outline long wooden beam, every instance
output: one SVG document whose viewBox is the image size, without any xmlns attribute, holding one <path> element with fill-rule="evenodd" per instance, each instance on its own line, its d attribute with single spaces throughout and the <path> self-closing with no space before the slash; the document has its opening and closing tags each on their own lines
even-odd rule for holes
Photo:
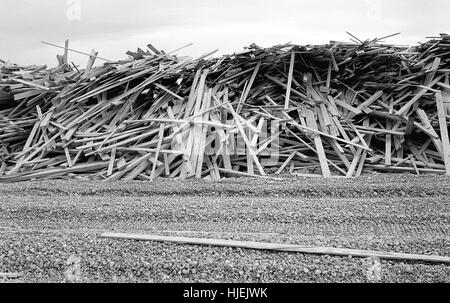
<svg viewBox="0 0 450 303">
<path fill-rule="evenodd" d="M 413 254 L 365 250 L 328 247 L 321 247 L 296 245 L 262 242 L 240 241 L 218 239 L 196 238 L 164 236 L 136 234 L 116 233 L 105 233 L 100 236 L 107 238 L 134 240 L 161 242 L 167 242 L 183 244 L 197 245 L 220 246 L 230 247 L 287 252 L 293 252 L 313 254 L 335 255 L 361 257 L 376 257 L 384 259 L 401 260 L 407 260 L 431 262 L 444 263 L 450 263 L 450 257 L 446 256 Z"/>
</svg>

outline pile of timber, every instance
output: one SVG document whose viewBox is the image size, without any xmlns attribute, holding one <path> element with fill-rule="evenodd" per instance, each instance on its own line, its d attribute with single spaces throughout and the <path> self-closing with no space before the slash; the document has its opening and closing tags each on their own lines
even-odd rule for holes
<svg viewBox="0 0 450 303">
<path fill-rule="evenodd" d="M 333 41 L 328 44 L 303 46 L 287 44 L 264 48 L 252 44 L 239 53 L 208 59 L 209 53 L 195 59 L 164 52 L 149 44 L 147 50 L 127 51 L 128 59 L 115 62 L 101 58 L 95 50 L 89 56 L 87 67 L 81 70 L 67 59 L 70 49 L 66 41 L 64 55 L 57 55 L 59 67 L 49 69 L 45 66 L 19 66 L 0 60 L 0 183 L 53 178 L 84 178 L 110 180 L 152 180 L 158 177 L 177 178 L 200 178 L 214 180 L 232 176 L 248 176 L 267 177 L 273 173 L 289 172 L 300 175 L 329 177 L 333 176 L 352 177 L 375 171 L 390 172 L 450 174 L 450 147 L 448 133 L 448 120 L 450 113 L 450 35 L 440 34 L 427 42 L 411 47 L 385 44 L 379 39 L 360 41 L 355 36 L 352 43 Z M 107 61 L 94 68 L 95 60 Z"/>
</svg>

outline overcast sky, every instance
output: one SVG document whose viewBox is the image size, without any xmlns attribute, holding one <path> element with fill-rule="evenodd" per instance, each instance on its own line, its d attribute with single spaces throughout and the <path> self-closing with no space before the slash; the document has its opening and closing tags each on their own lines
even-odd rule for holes
<svg viewBox="0 0 450 303">
<path fill-rule="evenodd" d="M 70 0 L 0 0 L 0 58 L 21 64 L 48 64 L 52 66 L 57 65 L 56 56 L 62 50 L 41 44 L 41 40 L 63 45 L 66 38 L 70 39 L 70 47 L 87 52 L 96 49 L 101 56 L 112 60 L 126 58 L 125 52 L 140 47 L 144 49 L 148 43 L 168 52 L 191 42 L 195 44 L 180 52 L 180 55 L 198 56 L 219 47 L 220 54 L 238 51 L 252 43 L 265 46 L 288 42 L 301 44 L 326 43 L 331 40 L 349 41 L 348 31 L 362 39 L 379 37 L 398 32 L 402 34 L 387 41 L 391 43 L 404 44 L 415 44 L 428 36 L 450 31 L 449 13 L 450 7 L 449 0 L 285 0 Z M 84 67 L 88 57 L 72 54 L 68 59 Z"/>
</svg>

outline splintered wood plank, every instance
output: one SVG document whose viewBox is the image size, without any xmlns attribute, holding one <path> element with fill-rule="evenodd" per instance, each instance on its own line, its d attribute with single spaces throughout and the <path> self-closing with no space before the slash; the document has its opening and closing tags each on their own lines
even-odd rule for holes
<svg viewBox="0 0 450 303">
<path fill-rule="evenodd" d="M 67 159 L 67 163 L 68 167 L 72 167 L 73 165 L 70 155 L 69 150 L 66 146 L 64 149 L 64 152 Z"/>
<path fill-rule="evenodd" d="M 121 169 L 117 172 L 108 178 L 103 181 L 116 181 L 118 180 L 127 173 L 133 170 L 138 166 L 140 166 L 144 161 L 146 166 L 148 166 L 148 161 L 150 161 L 153 163 L 157 162 L 157 165 L 163 164 L 156 159 L 151 157 L 154 155 L 153 151 L 142 156 L 141 157 L 137 156 L 132 161 L 127 164 L 126 164 L 125 168 Z M 107 162 L 108 164 L 109 166 L 109 162 Z"/>
<path fill-rule="evenodd" d="M 249 94 L 260 68 L 262 63 L 263 62 L 259 61 L 246 87 L 240 100 L 239 99 L 239 104 L 236 111 L 239 114 L 248 97 Z"/>
<path fill-rule="evenodd" d="M 208 125 L 202 125 L 198 130 L 197 128 L 199 139 L 198 143 L 197 156 L 197 165 L 195 171 L 195 178 L 201 178 L 203 170 L 204 159 L 206 146 L 206 138 L 208 129 Z M 201 109 L 202 112 L 204 112 L 210 107 L 211 101 L 212 91 L 213 90 L 209 89 L 205 96 Z M 208 112 L 198 119 L 202 121 L 209 121 L 209 112 Z"/>
<path fill-rule="evenodd" d="M 138 177 L 143 171 L 147 169 L 150 163 L 148 161 L 144 161 L 137 166 L 131 171 L 122 178 L 122 180 L 127 181 L 131 181 Z"/>
<path fill-rule="evenodd" d="M 445 164 L 446 175 L 450 175 L 450 144 L 448 134 L 448 125 L 446 120 L 446 116 L 444 106 L 442 95 L 441 93 L 436 93 L 435 98 L 436 100 L 438 117 L 440 129 L 442 145 L 443 153 L 443 160 Z"/>
<path fill-rule="evenodd" d="M 205 162 L 207 167 L 209 171 L 209 176 L 211 180 L 215 181 L 220 180 L 220 174 L 218 170 L 216 170 L 217 166 L 214 166 L 211 160 L 211 158 L 210 156 L 206 156 L 205 158 Z"/>
<path fill-rule="evenodd" d="M 120 172 L 121 171 L 125 169 L 127 164 L 126 159 L 122 157 L 122 159 L 121 157 L 117 163 L 117 168 Z"/>
<path fill-rule="evenodd" d="M 356 169 L 361 157 L 362 153 L 362 149 L 358 149 L 356 154 L 354 157 L 350 167 L 346 175 L 347 178 L 351 178 L 355 172 Z"/>
<path fill-rule="evenodd" d="M 361 114 L 362 112 L 362 111 L 352 106 L 344 101 L 341 101 L 341 100 L 337 98 L 334 100 L 336 105 L 338 105 L 347 110 L 351 112 L 355 115 Z"/>
<path fill-rule="evenodd" d="M 49 178 L 70 173 L 81 172 L 85 173 L 87 172 L 96 171 L 100 169 L 106 168 L 109 162 L 95 162 L 93 163 L 89 163 L 76 165 L 70 168 L 47 168 L 37 171 L 31 172 L 19 173 L 9 176 L 1 176 L 0 181 L 15 182 L 25 181 L 27 180 L 41 178 Z"/>
<path fill-rule="evenodd" d="M 445 73 L 445 78 L 444 82 L 446 83 L 439 82 L 438 85 L 441 84 L 445 85 L 443 86 L 444 90 L 443 89 L 442 95 L 444 102 L 444 107 L 446 110 L 446 114 L 449 115 L 450 115 L 450 72 L 446 72 L 448 73 Z"/>
<path fill-rule="evenodd" d="M 194 106 L 196 99 L 196 95 L 197 93 L 199 88 L 197 87 L 198 85 L 199 80 L 203 82 L 203 78 L 201 76 L 201 69 L 198 69 L 194 77 L 189 96 L 188 101 L 185 108 L 184 117 L 185 118 L 189 117 Z"/>
<path fill-rule="evenodd" d="M 24 84 L 28 86 L 34 87 L 45 91 L 49 91 L 50 89 L 51 88 L 47 87 L 37 84 L 36 83 L 23 80 L 22 79 L 12 78 L 13 81 Z M 18 100 L 22 99 L 23 98 L 19 98 L 18 95 L 15 95 L 15 99 Z M 40 93 L 39 91 L 36 92 Z"/>
<path fill-rule="evenodd" d="M 272 179 L 279 180 L 265 175 L 251 174 L 247 174 L 249 173 L 239 171 L 239 166 L 237 165 L 235 166 L 234 166 L 232 170 L 228 170 L 223 168 L 218 168 L 219 171 L 225 174 L 232 175 L 234 175 L 244 177 L 251 177 L 268 179 Z"/>
<path fill-rule="evenodd" d="M 203 132 L 203 125 L 195 123 L 194 125 L 191 125 L 189 138 L 187 148 L 187 152 L 189 153 L 191 162 L 192 163 L 193 173 L 196 174 L 198 164 L 199 150 L 201 147 L 201 135 Z M 202 113 L 201 111 L 203 100 L 207 98 L 205 90 L 205 83 L 208 72 L 208 70 L 205 70 L 202 75 L 200 79 L 196 100 L 194 104 L 194 114 Z M 193 121 L 197 122 L 201 122 L 203 119 L 203 114 L 195 117 Z"/>
<path fill-rule="evenodd" d="M 391 166 L 392 162 L 391 163 L 392 145 L 392 134 L 387 133 L 385 139 L 385 165 L 386 167 Z M 392 121 L 389 119 L 387 119 L 386 122 L 386 130 L 391 130 L 392 128 Z M 393 104 L 391 103 L 389 107 L 389 114 L 392 114 L 393 108 Z"/>
<path fill-rule="evenodd" d="M 425 85 L 423 86 L 428 86 L 431 82 L 435 76 L 437 70 L 441 62 L 441 57 L 435 57 L 433 62 L 431 68 L 426 71 L 427 73 L 427 75 L 423 83 Z"/>
<path fill-rule="evenodd" d="M 98 52 L 92 49 L 91 54 L 88 60 L 87 66 L 85 70 L 84 77 L 88 77 L 89 73 L 91 70 L 95 62 L 95 60 L 98 54 Z"/>
<path fill-rule="evenodd" d="M 333 117 L 332 119 L 343 138 L 347 141 L 351 141 L 351 140 L 337 117 Z M 349 147 L 352 153 L 355 154 L 356 154 L 356 150 L 354 146 L 352 145 L 349 146 Z"/>
<path fill-rule="evenodd" d="M 356 135 L 355 139 L 357 139 L 363 144 L 364 148 L 364 149 L 369 150 L 371 149 L 369 147 L 363 136 L 353 124 L 350 125 L 351 127 L 354 131 Z"/>
<path fill-rule="evenodd" d="M 298 153 L 295 151 L 290 154 L 290 155 L 286 160 L 280 167 L 275 174 L 280 174 L 290 162 L 295 156 Z"/>
<path fill-rule="evenodd" d="M 362 171 L 364 167 L 368 152 L 367 150 L 364 150 L 361 155 L 357 170 L 356 169 L 355 177 L 359 177 L 362 173 Z M 369 136 L 367 140 L 367 141 L 369 145 L 372 139 L 372 136 Z"/>
<path fill-rule="evenodd" d="M 327 105 L 329 112 L 333 117 L 336 116 L 341 117 L 341 114 L 336 105 L 336 103 L 334 99 L 331 95 L 328 95 L 326 100 L 325 98 L 324 102 L 328 104 Z"/>
<path fill-rule="evenodd" d="M 65 43 L 65 48 L 63 58 L 63 62 L 64 64 L 68 64 L 68 60 L 69 44 L 69 40 L 66 40 Z"/>
<path fill-rule="evenodd" d="M 107 177 L 111 176 L 112 175 L 115 161 L 117 148 L 113 148 L 111 151 L 111 154 L 108 169 L 107 173 Z"/>
<path fill-rule="evenodd" d="M 314 141 L 322 172 L 323 176 L 327 178 L 331 177 L 331 173 L 328 166 L 326 155 L 325 153 L 320 135 L 314 134 Z M 314 115 L 312 111 L 308 109 L 305 110 L 306 116 L 306 122 L 308 127 L 314 130 L 317 130 L 317 124 Z"/>
<path fill-rule="evenodd" d="M 18 101 L 31 97 L 42 94 L 42 90 L 34 89 L 32 89 L 28 91 L 22 93 L 14 94 L 14 100 Z"/>
<path fill-rule="evenodd" d="M 330 60 L 327 73 L 326 88 L 327 92 L 331 91 L 330 90 L 331 79 L 332 67 L 332 63 Z"/>
<path fill-rule="evenodd" d="M 287 86 L 286 90 L 286 94 L 285 99 L 284 108 L 287 109 L 289 108 L 290 97 L 292 84 L 293 75 L 295 60 L 295 53 L 293 50 L 291 54 L 290 66 L 289 70 Z"/>
<path fill-rule="evenodd" d="M 427 130 L 427 133 L 430 137 L 437 150 L 441 156 L 443 159 L 444 157 L 442 146 L 442 143 L 439 136 L 434 129 L 431 124 L 427 115 L 424 110 L 420 109 L 417 109 L 416 112 L 423 125 Z"/>
<path fill-rule="evenodd" d="M 72 165 L 78 164 L 76 163 L 78 162 L 80 155 L 81 157 L 81 155 L 83 151 L 80 150 L 76 155 L 72 161 Z"/>
<path fill-rule="evenodd" d="M 4 161 L 0 167 L 0 175 L 1 177 L 4 173 L 7 167 L 6 161 L 5 163 Z"/>
<path fill-rule="evenodd" d="M 222 155 L 223 163 L 225 168 L 230 170 L 232 169 L 230 157 L 229 141 L 229 137 L 225 132 L 224 128 L 222 127 L 217 127 L 216 130 L 219 137 L 219 144 L 218 142 L 219 146 L 215 159 L 218 155 Z M 220 122 L 219 117 L 218 119 L 217 113 L 211 113 L 210 116 L 211 121 L 216 122 Z M 214 165 L 215 161 L 213 161 Z"/>
<path fill-rule="evenodd" d="M 250 148 L 255 149 L 255 144 L 254 146 L 252 142 L 250 142 L 250 146 L 248 146 L 246 151 L 247 161 L 247 172 L 250 174 L 254 174 L 254 169 L 253 160 L 251 155 Z M 252 133 L 250 129 L 248 127 L 247 130 L 247 134 L 248 138 L 252 138 Z"/>
<path fill-rule="evenodd" d="M 320 112 L 324 122 L 324 125 L 327 127 L 331 126 L 332 123 L 331 122 L 330 115 L 329 117 L 328 111 L 325 105 L 326 104 L 321 103 L 320 106 Z"/>
<path fill-rule="evenodd" d="M 367 108 L 374 102 L 383 95 L 383 91 L 378 91 L 368 99 L 362 103 L 357 107 L 357 110 L 362 111 L 363 111 Z"/>
<path fill-rule="evenodd" d="M 287 252 L 292 252 L 314 254 L 336 255 L 362 257 L 376 257 L 384 259 L 401 260 L 406 260 L 423 261 L 441 263 L 450 263 L 450 257 L 434 255 L 425 255 L 401 253 L 393 252 L 375 251 L 342 248 L 307 246 L 287 244 L 246 241 L 240 241 L 217 239 L 197 238 L 193 238 L 166 236 L 136 234 L 114 233 L 104 233 L 100 236 L 107 238 L 122 239 L 161 242 L 167 242 L 183 244 L 229 247 L 264 250 L 269 250 Z"/>
<path fill-rule="evenodd" d="M 328 51 L 330 51 L 331 61 L 333 65 L 334 70 L 337 72 L 339 71 L 339 67 L 338 66 L 333 52 L 333 48 L 332 48 Z"/>
<path fill-rule="evenodd" d="M 155 160 L 157 160 L 153 163 L 152 172 L 151 170 L 150 180 L 152 181 L 154 180 L 156 176 L 155 173 L 159 156 L 161 148 L 161 147 L 164 137 L 165 126 L 163 122 L 160 126 L 158 136 L 158 141 L 156 150 L 155 155 Z"/>
</svg>

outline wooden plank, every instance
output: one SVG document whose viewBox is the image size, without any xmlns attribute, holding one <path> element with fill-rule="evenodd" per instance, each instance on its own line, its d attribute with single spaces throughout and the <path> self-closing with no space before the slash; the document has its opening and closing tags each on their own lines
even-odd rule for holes
<svg viewBox="0 0 450 303">
<path fill-rule="evenodd" d="M 63 62 L 64 64 L 68 64 L 68 55 L 69 49 L 68 51 L 69 45 L 69 40 L 66 40 L 65 43 L 65 48 L 63 58 Z"/>
<path fill-rule="evenodd" d="M 332 63 L 330 60 L 328 67 L 327 75 L 326 86 L 327 94 L 330 90 L 331 79 L 332 69 Z"/>
<path fill-rule="evenodd" d="M 328 166 L 327 160 L 323 146 L 321 137 L 315 133 L 314 137 L 314 141 L 322 172 L 322 173 L 325 178 L 329 178 L 331 177 L 331 173 Z M 306 122 L 309 128 L 314 129 L 312 130 L 317 130 L 317 124 L 315 120 L 313 112 L 311 110 L 307 109 L 306 111 L 305 109 L 306 117 Z"/>
<path fill-rule="evenodd" d="M 413 254 L 403 253 L 365 250 L 342 248 L 327 247 L 307 246 L 287 244 L 244 241 L 225 240 L 221 239 L 195 238 L 179 237 L 135 234 L 115 233 L 102 233 L 101 237 L 118 239 L 133 240 L 161 242 L 165 242 L 181 244 L 214 246 L 264 250 L 268 250 L 284 252 L 292 252 L 314 254 L 337 255 L 341 256 L 366 257 L 376 257 L 384 259 L 397 260 L 405 260 L 440 263 L 450 263 L 450 257 L 446 256 Z"/>
<path fill-rule="evenodd" d="M 67 163 L 68 167 L 72 167 L 73 165 L 70 155 L 69 150 L 66 146 L 64 149 L 64 152 L 67 159 Z"/>
<path fill-rule="evenodd" d="M 292 51 L 291 56 L 289 72 L 288 77 L 286 92 L 284 107 L 286 109 L 290 108 L 289 107 L 290 98 L 292 83 L 293 75 L 295 60 L 295 53 L 296 52 Z"/>
<path fill-rule="evenodd" d="M 361 157 L 361 155 L 363 150 L 362 149 L 358 149 L 356 154 L 353 159 L 350 167 L 347 172 L 346 177 L 349 178 L 353 177 L 353 173 L 354 174 Z"/>
<path fill-rule="evenodd" d="M 413 156 L 412 158 L 411 156 L 411 162 L 415 171 L 417 175 L 420 175 L 420 171 L 419 171 L 416 163 Z"/>
<path fill-rule="evenodd" d="M 446 119 L 445 111 L 443 101 L 442 94 L 440 93 L 436 93 L 435 97 L 436 101 L 438 117 L 442 144 L 443 156 L 443 160 L 445 164 L 446 174 L 446 175 L 450 175 L 450 144 L 448 134 L 448 125 Z"/>
<path fill-rule="evenodd" d="M 426 129 L 427 129 L 427 134 L 429 135 L 437 150 L 440 154 L 443 159 L 444 157 L 442 146 L 442 143 L 439 136 L 438 135 L 432 126 L 426 113 L 420 108 L 416 110 L 417 115 Z"/>
<path fill-rule="evenodd" d="M 125 175 L 123 176 L 122 180 L 125 181 L 131 181 L 138 177 L 143 171 L 147 169 L 150 163 L 148 161 L 144 161 L 142 162 Z M 149 181 L 152 181 L 151 177 L 150 179 L 149 177 Z M 156 163 L 156 162 L 157 161 L 153 162 Z"/>
<path fill-rule="evenodd" d="M 179 133 L 181 129 L 180 127 L 179 127 L 175 124 L 173 127 L 174 132 L 175 136 L 175 139 L 179 147 L 179 149 L 183 154 L 183 165 L 184 169 L 183 174 L 185 173 L 189 173 L 189 174 L 193 173 L 193 170 L 192 165 L 190 161 L 189 155 L 186 148 L 185 143 L 182 137 Z M 175 119 L 175 116 L 170 106 L 167 109 L 168 116 L 172 119 Z"/>
<path fill-rule="evenodd" d="M 325 126 L 327 127 L 331 126 L 332 123 L 331 122 L 330 115 L 329 117 L 328 111 L 325 105 L 326 104 L 321 103 L 319 106 L 320 108 L 320 112 L 324 122 Z"/>
<path fill-rule="evenodd" d="M 196 178 L 201 178 L 203 169 L 204 160 L 206 145 L 206 138 L 208 129 L 208 125 L 203 125 L 201 128 L 197 129 L 199 138 L 198 144 L 197 155 L 197 165 L 195 170 L 195 174 Z M 208 92 L 205 95 L 203 101 L 202 106 L 200 111 L 205 112 L 210 106 L 211 102 L 212 90 L 208 88 Z M 198 119 L 205 121 L 209 120 L 209 111 L 203 115 Z"/>
<path fill-rule="evenodd" d="M 20 79 L 14 78 L 12 78 L 10 79 L 16 82 L 20 83 L 33 87 L 46 91 L 49 91 L 50 89 L 51 88 L 47 87 L 31 82 Z M 19 95 L 15 95 L 15 99 L 18 100 L 22 99 Z M 39 93 L 41 92 L 36 92 Z"/>
<path fill-rule="evenodd" d="M 335 103 L 336 104 L 346 109 L 356 115 L 360 114 L 363 112 L 357 108 L 355 108 L 349 104 L 348 104 L 345 102 L 338 99 L 334 99 Z"/>
<path fill-rule="evenodd" d="M 393 172 L 415 172 L 415 169 L 412 167 L 393 167 L 395 166 L 388 167 L 383 166 L 385 165 L 370 164 L 365 165 L 369 168 L 371 168 L 382 171 Z M 444 168 L 444 170 L 440 169 L 420 168 L 418 168 L 418 169 L 420 173 L 441 174 L 445 174 L 446 172 Z"/>
<path fill-rule="evenodd" d="M 83 77 L 89 77 L 89 73 L 91 70 L 95 62 L 96 57 L 98 54 L 98 52 L 92 49 L 91 54 L 88 60 L 87 66 L 84 73 Z"/>
<path fill-rule="evenodd" d="M 361 176 L 362 172 L 363 169 L 367 158 L 368 152 L 367 150 L 364 150 L 362 153 L 355 175 L 355 177 L 357 177 Z M 369 136 L 367 140 L 367 143 L 370 145 L 372 138 L 372 136 Z"/>
<path fill-rule="evenodd" d="M 6 162 L 2 162 L 1 166 L 0 167 L 0 176 L 4 175 L 5 169 L 6 171 L 7 166 Z"/>
<path fill-rule="evenodd" d="M 253 161 L 250 149 L 255 150 L 256 146 L 256 144 L 253 144 L 253 140 L 251 141 L 250 142 L 250 146 L 247 146 L 246 154 L 247 158 L 247 173 L 252 174 L 254 174 L 254 168 Z M 246 128 L 248 138 L 252 138 L 252 131 L 248 128 Z"/>
<path fill-rule="evenodd" d="M 353 124 L 350 124 L 351 128 L 352 128 L 356 135 L 357 136 L 353 139 L 355 140 L 359 140 L 363 145 L 365 150 L 370 150 L 370 149 L 367 143 L 364 138 L 364 137 Z"/>
<path fill-rule="evenodd" d="M 155 173 L 159 156 L 160 154 L 161 147 L 164 137 L 165 125 L 163 122 L 160 126 L 158 136 L 158 141 L 156 150 L 155 155 L 155 160 L 156 160 L 153 164 L 152 170 L 151 171 L 150 180 L 152 181 L 154 180 L 156 176 Z"/>
<path fill-rule="evenodd" d="M 113 172 L 114 165 L 116 156 L 117 149 L 116 147 L 112 149 L 111 152 L 110 160 L 107 173 L 107 177 L 111 176 Z"/>
<path fill-rule="evenodd" d="M 291 153 L 291 154 L 286 160 L 280 167 L 275 174 L 280 174 L 290 162 L 295 156 L 298 153 L 295 151 Z"/>
<path fill-rule="evenodd" d="M 85 173 L 91 171 L 95 171 L 107 167 L 108 162 L 97 162 L 93 163 L 90 163 L 75 165 L 70 168 L 62 168 L 46 169 L 38 171 L 13 174 L 5 176 L 0 176 L 0 182 L 17 182 L 24 181 L 32 179 L 53 177 L 58 175 L 71 173 L 78 172 L 83 172 Z"/>
<path fill-rule="evenodd" d="M 377 91 L 376 93 L 372 95 L 372 96 L 362 103 L 357 107 L 357 110 L 363 111 L 367 108 L 374 102 L 383 95 L 383 91 Z"/>
<path fill-rule="evenodd" d="M 391 163 L 392 145 L 392 134 L 388 133 L 387 132 L 385 139 L 385 165 L 386 167 L 391 166 L 392 162 Z M 388 131 L 392 129 L 392 121 L 388 119 L 386 121 L 386 130 L 388 130 Z M 392 114 L 393 110 L 393 104 L 391 103 L 389 107 L 389 114 Z"/>
</svg>

